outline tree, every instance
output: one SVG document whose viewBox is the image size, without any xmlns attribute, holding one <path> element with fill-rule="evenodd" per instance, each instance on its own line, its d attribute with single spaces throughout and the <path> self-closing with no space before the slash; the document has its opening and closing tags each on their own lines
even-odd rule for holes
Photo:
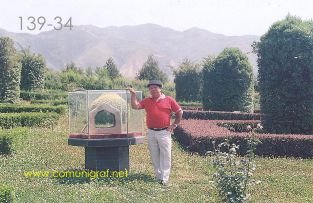
<svg viewBox="0 0 313 203">
<path fill-rule="evenodd" d="M 201 99 L 201 93 L 200 93 L 202 77 L 201 71 L 199 65 L 195 64 L 194 64 L 188 59 L 184 59 L 177 70 L 174 71 L 174 74 L 175 78 L 174 78 L 176 94 L 176 99 L 180 101 L 200 101 Z"/>
<path fill-rule="evenodd" d="M 70 70 L 78 73 L 82 75 L 84 71 L 83 70 L 82 68 L 78 68 L 74 62 L 70 62 L 68 65 L 67 63 L 64 71 L 63 69 L 63 72 L 70 71 Z"/>
<path fill-rule="evenodd" d="M 209 110 L 213 105 L 212 104 L 211 97 L 213 88 L 210 88 L 211 84 L 211 82 L 210 78 L 212 75 L 210 74 L 213 67 L 214 58 L 209 56 L 205 58 L 204 58 L 203 62 L 202 75 L 202 101 L 203 107 L 205 110 Z"/>
<path fill-rule="evenodd" d="M 300 133 L 309 134 L 313 133 L 313 50 L 313 21 L 303 21 L 299 18 L 288 15 L 285 19 L 274 24 L 270 28 L 261 38 L 259 42 L 254 44 L 254 50 L 258 56 L 258 60 L 259 72 L 258 76 L 260 96 L 260 109 L 263 116 L 261 121 L 265 131 L 273 133 Z"/>
<path fill-rule="evenodd" d="M 7 37 L 0 37 L 0 101 L 3 102 L 7 102 L 14 103 L 18 101 L 19 100 L 20 92 L 21 65 L 19 61 L 19 56 L 14 46 L 13 40 Z"/>
<path fill-rule="evenodd" d="M 56 71 L 51 70 L 47 68 L 46 68 L 45 72 L 44 87 L 46 89 L 54 89 L 58 90 L 62 89 L 62 84 L 63 86 L 61 79 L 61 74 L 63 73 Z"/>
<path fill-rule="evenodd" d="M 107 68 L 109 77 L 112 79 L 114 79 L 121 76 L 121 75 L 118 69 L 117 70 L 117 66 L 116 66 L 112 57 L 110 57 L 106 62 L 106 63 L 105 67 Z"/>
<path fill-rule="evenodd" d="M 168 81 L 168 78 L 166 74 L 159 68 L 158 63 L 154 58 L 152 55 L 150 55 L 147 60 L 144 64 L 137 77 L 137 79 L 142 80 L 150 80 L 157 79 L 163 82 L 164 83 Z"/>
<path fill-rule="evenodd" d="M 45 67 L 46 67 L 44 57 L 40 55 L 36 55 L 32 53 L 28 50 L 25 50 L 22 56 L 21 62 L 22 66 L 21 77 L 21 89 L 27 90 L 42 89 L 43 89 L 44 85 L 44 81 Z"/>
<path fill-rule="evenodd" d="M 214 61 L 208 60 L 206 65 L 204 65 L 209 67 L 204 68 L 203 80 L 205 81 L 203 88 L 203 100 L 204 109 L 208 110 L 229 111 L 234 111 L 253 112 L 253 91 L 254 93 L 253 76 L 252 67 L 248 60 L 247 56 L 242 53 L 238 48 L 226 48 L 220 53 Z"/>
</svg>

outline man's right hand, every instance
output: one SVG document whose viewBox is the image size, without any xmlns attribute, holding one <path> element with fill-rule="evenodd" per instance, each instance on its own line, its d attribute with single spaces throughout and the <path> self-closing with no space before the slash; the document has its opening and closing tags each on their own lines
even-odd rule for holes
<svg viewBox="0 0 313 203">
<path fill-rule="evenodd" d="M 131 94 L 136 94 L 135 90 L 131 87 L 126 88 L 129 90 Z"/>
</svg>

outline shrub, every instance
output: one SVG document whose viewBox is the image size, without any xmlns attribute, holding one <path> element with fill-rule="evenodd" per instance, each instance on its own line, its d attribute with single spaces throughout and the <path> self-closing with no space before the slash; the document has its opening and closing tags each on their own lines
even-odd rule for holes
<svg viewBox="0 0 313 203">
<path fill-rule="evenodd" d="M 229 130 L 235 132 L 250 132 L 252 128 L 253 129 L 256 129 L 260 121 L 258 122 L 252 121 L 254 122 L 240 122 L 236 121 L 238 122 L 225 122 L 217 123 L 218 126 L 225 127 Z"/>
<path fill-rule="evenodd" d="M 12 138 L 8 136 L 4 135 L 0 135 L 0 155 L 5 154 L 11 154 L 12 150 L 11 151 Z"/>
<path fill-rule="evenodd" d="M 0 104 L 0 113 L 11 113 L 30 112 L 55 112 L 60 114 L 64 114 L 66 110 L 66 107 L 64 106 L 52 106 L 45 104 L 30 105 L 18 104 Z"/>
<path fill-rule="evenodd" d="M 0 116 L 0 127 L 5 128 L 5 129 L 12 128 L 20 126 L 22 127 L 26 126 L 29 127 L 33 126 L 44 127 L 53 127 L 59 119 L 60 115 L 54 112 L 45 113 L 39 112 L 24 112 L 22 113 L 1 113 Z"/>
<path fill-rule="evenodd" d="M 53 91 L 45 91 L 37 92 L 21 91 L 20 96 L 23 100 L 46 100 L 67 99 L 68 95 L 68 93 L 67 92 Z"/>
<path fill-rule="evenodd" d="M 204 83 L 203 86 L 203 106 L 205 110 L 224 111 L 234 111 L 253 112 L 253 93 L 254 91 L 252 66 L 249 61 L 246 55 L 237 48 L 226 48 L 212 61 L 207 59 L 204 65 L 203 78 Z"/>
<path fill-rule="evenodd" d="M 245 202 L 249 199 L 249 195 L 247 192 L 247 187 L 253 185 L 257 182 L 251 179 L 252 173 L 255 169 L 254 157 L 254 153 L 255 147 L 258 142 L 257 140 L 252 139 L 248 141 L 250 144 L 248 152 L 244 157 L 240 158 L 237 153 L 237 151 L 240 147 L 239 145 L 231 144 L 227 141 L 223 142 L 216 147 L 214 147 L 214 156 L 213 165 L 216 171 L 213 176 L 218 192 L 220 199 L 224 202 L 230 203 Z M 215 146 L 215 143 L 212 144 Z"/>
<path fill-rule="evenodd" d="M 46 66 L 44 57 L 40 55 L 36 55 L 36 54 L 30 52 L 30 50 L 23 50 L 23 53 L 21 59 L 22 68 L 21 71 L 21 83 L 20 85 L 21 89 L 28 90 L 43 89 L 44 87 L 44 78 L 45 70 Z"/>
<path fill-rule="evenodd" d="M 189 59 L 184 59 L 184 60 L 180 65 L 178 69 L 174 71 L 175 78 L 174 78 L 176 94 L 176 99 L 179 100 L 194 101 L 192 100 L 200 101 L 202 97 L 201 95 L 202 77 L 200 66 L 191 62 Z"/>
<path fill-rule="evenodd" d="M 21 64 L 19 61 L 19 56 L 15 48 L 14 47 L 14 43 L 12 39 L 8 37 L 0 37 L 0 102 L 7 102 L 14 103 L 18 102 L 19 98 L 20 90 L 21 68 Z"/>
<path fill-rule="evenodd" d="M 210 120 L 260 120 L 260 114 L 250 113 L 237 112 L 233 112 L 213 111 L 200 111 L 184 110 L 183 118 L 186 119 L 191 119 Z"/>
<path fill-rule="evenodd" d="M 260 96 L 260 108 L 263 115 L 262 119 L 262 124 L 266 132 L 274 133 L 313 134 L 313 128 L 313 51 L 313 21 L 303 21 L 296 17 L 288 16 L 283 20 L 272 25 L 267 33 L 262 36 L 259 43 L 255 44 L 254 49 L 258 56 L 258 62 L 259 72 L 258 76 Z"/>
<path fill-rule="evenodd" d="M 218 144 L 222 143 L 227 138 L 231 144 L 235 144 L 241 146 L 238 152 L 242 155 L 246 154 L 248 147 L 248 141 L 250 137 L 249 133 L 243 132 L 233 132 L 224 127 L 218 126 L 216 123 L 227 122 L 223 120 L 182 120 L 180 125 L 175 129 L 174 134 L 175 138 L 190 151 L 197 152 L 204 155 L 206 151 L 212 151 L 213 149 L 212 141 L 214 141 Z M 313 157 L 313 135 L 287 134 L 270 134 L 256 133 L 256 137 L 262 142 L 256 146 L 255 154 L 260 156 L 283 157 L 297 157 L 308 158 Z M 260 122 L 258 121 L 248 121 L 251 122 Z M 235 121 L 239 123 L 244 121 Z"/>
<path fill-rule="evenodd" d="M 6 130 L 0 129 L 0 155 L 8 155 L 12 153 L 13 152 L 12 145 L 13 143 L 13 139 L 17 136 L 25 135 L 27 133 L 27 129 L 23 128 L 13 128 L 15 129 Z"/>
<path fill-rule="evenodd" d="M 6 185 L 4 185 L 0 184 L 0 202 L 3 203 L 10 203 L 14 201 L 14 196 L 12 188 Z"/>
<path fill-rule="evenodd" d="M 62 99 L 58 100 L 31 100 L 31 104 L 47 104 L 55 106 L 62 105 L 68 105 L 68 101 L 67 100 L 63 100 Z"/>
</svg>

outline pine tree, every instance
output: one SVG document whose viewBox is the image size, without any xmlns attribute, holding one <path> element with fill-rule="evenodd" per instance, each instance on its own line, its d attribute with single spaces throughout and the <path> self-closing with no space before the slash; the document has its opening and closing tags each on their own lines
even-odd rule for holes
<svg viewBox="0 0 313 203">
<path fill-rule="evenodd" d="M 149 55 L 147 60 L 144 64 L 137 77 L 137 79 L 142 80 L 152 80 L 157 79 L 163 82 L 164 83 L 168 81 L 168 78 L 166 74 L 159 68 L 157 60 L 151 55 Z"/>
</svg>

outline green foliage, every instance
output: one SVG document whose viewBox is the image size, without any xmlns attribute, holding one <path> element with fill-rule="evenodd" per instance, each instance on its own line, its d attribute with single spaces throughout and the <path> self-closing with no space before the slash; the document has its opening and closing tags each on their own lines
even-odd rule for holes
<svg viewBox="0 0 313 203">
<path fill-rule="evenodd" d="M 0 155 L 6 155 L 11 154 L 12 151 L 11 146 L 12 142 L 12 138 L 8 136 L 4 135 L 1 134 L 0 137 Z"/>
<path fill-rule="evenodd" d="M 114 79 L 120 77 L 121 75 L 112 57 L 110 57 L 106 62 L 105 67 L 107 68 L 109 77 L 112 79 Z"/>
<path fill-rule="evenodd" d="M 23 128 L 16 128 L 8 130 L 0 129 L 0 155 L 9 155 L 14 151 L 12 145 L 14 141 L 15 138 L 19 136 L 27 134 L 27 129 Z"/>
<path fill-rule="evenodd" d="M 296 17 L 288 16 L 283 20 L 272 25 L 266 34 L 263 35 L 258 43 L 254 44 L 254 50 L 258 56 L 258 60 L 259 72 L 258 76 L 260 93 L 260 107 L 261 111 L 264 115 L 262 122 L 265 131 L 273 133 L 294 133 L 313 134 L 313 51 L 313 21 L 303 21 Z"/>
<path fill-rule="evenodd" d="M 70 68 L 66 69 L 68 70 L 62 72 L 61 77 L 61 79 L 62 89 L 66 91 L 74 91 L 77 89 L 78 89 L 83 85 L 81 85 L 83 77 L 82 74 L 74 69 Z"/>
<path fill-rule="evenodd" d="M 214 67 L 214 58 L 213 58 L 209 56 L 209 57 L 204 58 L 203 63 L 202 75 L 203 79 L 202 78 L 203 83 L 202 92 L 202 101 L 203 107 L 205 110 L 209 110 L 213 105 L 212 100 L 209 96 L 213 94 L 213 87 L 209 87 L 212 85 L 210 79 L 211 76 L 212 78 L 212 74 L 211 74 Z"/>
<path fill-rule="evenodd" d="M 66 106 L 53 106 L 46 104 L 35 104 L 31 105 L 19 104 L 6 104 L 2 103 L 4 104 L 0 104 L 0 113 L 11 113 L 30 112 L 55 112 L 60 114 L 64 114 L 66 110 Z"/>
<path fill-rule="evenodd" d="M 64 99 L 61 99 L 57 100 L 31 100 L 31 104 L 48 104 L 54 106 L 63 105 L 67 105 L 68 103 L 68 101 Z"/>
<path fill-rule="evenodd" d="M 184 59 L 184 60 L 180 65 L 178 69 L 174 71 L 175 79 L 174 78 L 176 94 L 176 99 L 179 101 L 200 101 L 201 99 L 201 86 L 202 76 L 200 68 L 197 64 L 193 64 L 189 59 Z"/>
<path fill-rule="evenodd" d="M 229 130 L 233 132 L 250 132 L 251 129 L 258 129 L 258 132 L 262 132 L 256 127 L 260 126 L 260 124 L 256 122 L 246 121 L 248 122 L 225 122 L 217 123 L 218 126 L 225 127 Z"/>
<path fill-rule="evenodd" d="M 60 115 L 54 112 L 45 113 L 39 112 L 24 112 L 22 113 L 1 113 L 0 116 L 0 127 L 7 129 L 9 128 L 20 127 L 28 126 L 29 127 L 33 126 L 46 127 L 53 127 L 59 119 Z"/>
<path fill-rule="evenodd" d="M 249 62 L 247 57 L 237 48 L 227 48 L 212 62 L 209 60 L 205 66 L 206 66 L 204 73 L 204 81 L 206 81 L 204 85 L 203 90 L 204 109 L 216 110 L 221 111 L 234 111 L 253 112 L 253 91 L 254 93 L 253 76 L 252 67 Z"/>
<path fill-rule="evenodd" d="M 249 149 L 246 156 L 240 158 L 237 153 L 239 146 L 234 144 L 230 144 L 227 140 L 225 142 L 218 144 L 218 148 L 215 148 L 215 142 L 213 143 L 214 149 L 214 156 L 213 165 L 216 170 L 213 177 L 220 197 L 223 202 L 228 203 L 238 203 L 247 202 L 250 196 L 247 192 L 247 187 L 256 183 L 256 182 L 251 179 L 254 169 L 255 171 L 254 154 L 255 147 L 259 141 L 251 139 L 248 141 L 249 145 Z"/>
<path fill-rule="evenodd" d="M 201 107 L 202 105 L 202 103 L 198 101 L 179 101 L 179 103 L 181 106 L 185 106 L 188 107 L 188 106 L 193 107 Z"/>
<path fill-rule="evenodd" d="M 63 88 L 61 81 L 61 77 L 62 73 L 48 69 L 45 70 L 44 87 L 46 89 L 50 89 L 59 90 Z"/>
<path fill-rule="evenodd" d="M 22 66 L 21 75 L 21 89 L 28 90 L 43 89 L 44 85 L 44 81 L 45 67 L 46 67 L 44 57 L 40 55 L 36 55 L 27 50 L 28 51 L 24 51 L 22 57 L 21 62 Z"/>
<path fill-rule="evenodd" d="M 3 203 L 9 203 L 14 202 L 14 196 L 13 189 L 10 187 L 6 185 L 0 184 L 0 202 Z"/>
<path fill-rule="evenodd" d="M 0 102 L 7 102 L 14 103 L 18 101 L 19 100 L 20 88 L 21 68 L 21 64 L 19 61 L 19 57 L 16 50 L 14 46 L 13 40 L 7 37 L 0 37 L 0 93 Z"/>
<path fill-rule="evenodd" d="M 163 82 L 164 83 L 168 81 L 168 78 L 166 74 L 159 68 L 157 60 L 151 55 L 150 55 L 139 72 L 138 76 L 137 74 L 137 79 L 142 80 L 152 80 L 157 79 Z"/>
<path fill-rule="evenodd" d="M 28 91 L 21 91 L 20 96 L 23 100 L 51 100 L 60 99 L 64 100 L 67 99 L 68 95 L 68 93 L 63 91 L 53 90 L 46 90 L 44 91 L 38 91 L 34 92 Z"/>
</svg>

